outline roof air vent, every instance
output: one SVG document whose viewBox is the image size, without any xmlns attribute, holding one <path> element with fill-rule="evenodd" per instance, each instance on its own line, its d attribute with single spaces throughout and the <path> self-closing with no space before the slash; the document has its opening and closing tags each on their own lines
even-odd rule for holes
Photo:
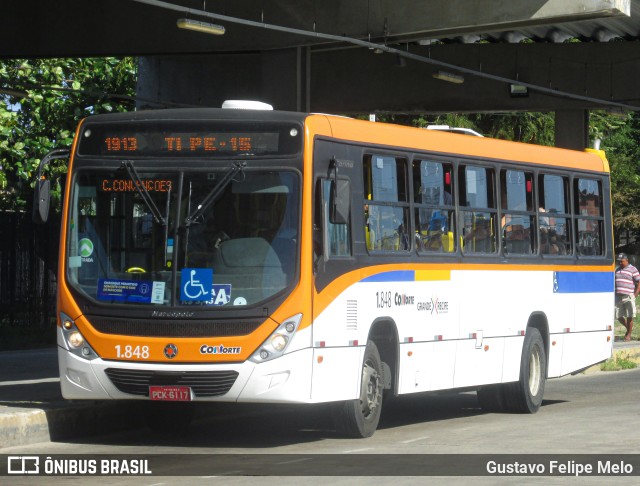
<svg viewBox="0 0 640 486">
<path fill-rule="evenodd" d="M 257 101 L 247 100 L 227 100 L 223 102 L 222 107 L 224 109 L 234 109 L 257 110 L 273 110 L 273 106 L 269 104 Z"/>
</svg>

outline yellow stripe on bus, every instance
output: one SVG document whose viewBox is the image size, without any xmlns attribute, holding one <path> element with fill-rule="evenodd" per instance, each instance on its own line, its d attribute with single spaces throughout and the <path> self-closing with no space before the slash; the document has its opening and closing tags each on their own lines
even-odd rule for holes
<svg viewBox="0 0 640 486">
<path fill-rule="evenodd" d="M 451 270 L 415 270 L 415 281 L 438 281 L 451 280 Z"/>
</svg>

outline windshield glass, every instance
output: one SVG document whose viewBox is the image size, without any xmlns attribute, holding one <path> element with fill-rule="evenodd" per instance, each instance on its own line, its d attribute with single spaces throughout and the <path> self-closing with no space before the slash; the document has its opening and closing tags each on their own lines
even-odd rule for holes
<svg viewBox="0 0 640 486">
<path fill-rule="evenodd" d="M 135 167 L 131 170 L 81 170 L 77 172 L 71 194 L 67 251 L 67 273 L 70 285 L 88 297 L 102 303 L 183 306 L 248 306 L 272 297 L 289 286 L 295 279 L 299 218 L 299 177 L 295 172 L 279 170 L 221 170 L 184 172 L 153 172 Z"/>
</svg>

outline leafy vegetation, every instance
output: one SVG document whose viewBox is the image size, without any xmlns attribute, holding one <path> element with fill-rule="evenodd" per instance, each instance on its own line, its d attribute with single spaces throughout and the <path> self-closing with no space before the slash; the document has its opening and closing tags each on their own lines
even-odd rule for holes
<svg viewBox="0 0 640 486">
<path fill-rule="evenodd" d="M 620 351 L 615 353 L 613 357 L 603 363 L 602 363 L 600 367 L 601 371 L 616 371 L 628 369 L 633 369 L 638 366 L 631 355 L 624 351 Z"/>
<path fill-rule="evenodd" d="M 97 58 L 93 59 L 73 59 L 7 60 L 0 62 L 0 210 L 22 210 L 27 206 L 33 185 L 35 172 L 42 157 L 52 149 L 69 147 L 72 143 L 76 126 L 81 119 L 92 114 L 132 110 L 136 79 L 136 64 L 134 59 Z M 66 171 L 66 164 L 63 160 L 52 166 L 50 176 L 53 180 Z"/>
</svg>

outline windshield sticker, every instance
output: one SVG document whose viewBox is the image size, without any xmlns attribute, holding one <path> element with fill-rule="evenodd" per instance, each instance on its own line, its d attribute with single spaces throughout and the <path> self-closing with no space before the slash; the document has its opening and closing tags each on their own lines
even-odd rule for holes
<svg viewBox="0 0 640 486">
<path fill-rule="evenodd" d="M 206 303 L 209 305 L 225 305 L 229 303 L 231 299 L 231 284 L 212 284 L 212 298 Z"/>
<path fill-rule="evenodd" d="M 97 295 L 98 299 L 105 300 L 123 302 L 152 303 L 152 294 L 155 282 L 145 281 L 122 280 L 110 279 L 99 279 Z"/>
<path fill-rule="evenodd" d="M 165 287 L 166 283 L 162 281 L 154 281 L 152 287 L 151 298 L 150 302 L 156 304 L 162 304 L 164 301 L 164 297 Z"/>
<path fill-rule="evenodd" d="M 233 305 L 238 306 L 243 305 L 247 305 L 247 301 L 246 298 L 242 297 L 238 297 L 234 300 Z"/>
<path fill-rule="evenodd" d="M 197 269 L 193 268 L 184 268 L 181 272 L 181 284 L 180 295 L 181 301 L 186 302 L 194 301 L 195 302 L 207 302 L 213 299 L 212 293 L 213 277 L 213 270 L 204 268 Z"/>
<path fill-rule="evenodd" d="M 68 262 L 68 267 L 71 268 L 80 268 L 82 265 L 82 258 L 79 256 L 70 256 Z"/>
<path fill-rule="evenodd" d="M 94 250 L 94 246 L 92 241 L 88 238 L 83 238 L 78 242 L 79 248 L 79 254 L 82 259 L 82 263 L 93 263 L 93 259 L 92 257 Z"/>
</svg>

